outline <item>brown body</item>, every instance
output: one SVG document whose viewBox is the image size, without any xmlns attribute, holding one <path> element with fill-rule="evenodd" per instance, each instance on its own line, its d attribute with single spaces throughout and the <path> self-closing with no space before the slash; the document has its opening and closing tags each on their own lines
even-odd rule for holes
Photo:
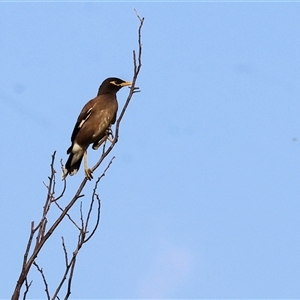
<svg viewBox="0 0 300 300">
<path fill-rule="evenodd" d="M 87 150 L 89 144 L 94 143 L 102 139 L 105 135 L 107 129 L 110 125 L 115 123 L 118 106 L 116 96 L 112 99 L 106 95 L 100 95 L 87 103 L 82 110 L 78 118 L 71 137 L 71 142 L 74 143 L 75 142 Z M 71 150 L 72 146 L 68 149 Z"/>
<path fill-rule="evenodd" d="M 103 140 L 108 137 L 108 131 L 111 125 L 115 123 L 118 106 L 116 95 L 117 91 L 124 86 L 132 85 L 130 83 L 117 78 L 107 78 L 102 84 L 99 89 L 97 97 L 86 103 L 77 119 L 71 138 L 72 145 L 68 148 L 67 153 L 69 157 L 66 163 L 63 173 L 63 179 L 69 174 L 72 175 L 76 174 L 80 166 L 83 157 L 85 160 L 85 172 L 88 179 L 92 178 L 90 169 L 87 166 L 87 150 L 89 145 L 93 143 L 93 149 L 98 149 Z"/>
</svg>

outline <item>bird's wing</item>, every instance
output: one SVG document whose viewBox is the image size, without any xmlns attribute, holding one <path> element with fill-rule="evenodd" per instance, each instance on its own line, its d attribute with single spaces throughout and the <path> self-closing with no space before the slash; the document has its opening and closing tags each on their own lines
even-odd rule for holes
<svg viewBox="0 0 300 300">
<path fill-rule="evenodd" d="M 115 124 L 117 116 L 118 106 L 117 98 L 114 99 L 116 100 L 115 103 L 116 107 L 115 108 L 115 113 L 112 119 L 111 124 Z"/>
<path fill-rule="evenodd" d="M 74 127 L 71 137 L 71 142 L 73 143 L 80 129 L 83 125 L 88 119 L 91 116 L 95 103 L 94 99 L 93 99 L 86 103 L 78 117 L 77 121 Z"/>
<path fill-rule="evenodd" d="M 117 113 L 115 113 L 113 118 L 111 122 L 111 124 L 114 124 L 116 121 L 116 117 Z"/>
</svg>

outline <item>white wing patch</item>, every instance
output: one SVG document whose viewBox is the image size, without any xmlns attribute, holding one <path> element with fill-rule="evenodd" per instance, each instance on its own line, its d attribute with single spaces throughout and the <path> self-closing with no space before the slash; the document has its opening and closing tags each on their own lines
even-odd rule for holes
<svg viewBox="0 0 300 300">
<path fill-rule="evenodd" d="M 92 112 L 92 108 L 94 107 L 91 107 L 87 112 L 86 116 L 81 122 L 78 127 L 79 128 L 81 128 L 86 121 L 87 121 L 90 116 Z"/>
</svg>

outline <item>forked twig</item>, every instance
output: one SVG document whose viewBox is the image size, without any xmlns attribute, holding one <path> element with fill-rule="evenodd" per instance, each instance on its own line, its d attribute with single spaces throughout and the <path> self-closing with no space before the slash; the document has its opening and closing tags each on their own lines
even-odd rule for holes
<svg viewBox="0 0 300 300">
<path fill-rule="evenodd" d="M 30 287 L 32 283 L 32 281 L 29 282 L 29 284 L 26 276 L 25 283 L 25 289 L 23 297 L 23 300 L 25 300 L 28 292 L 29 292 Z"/>
</svg>

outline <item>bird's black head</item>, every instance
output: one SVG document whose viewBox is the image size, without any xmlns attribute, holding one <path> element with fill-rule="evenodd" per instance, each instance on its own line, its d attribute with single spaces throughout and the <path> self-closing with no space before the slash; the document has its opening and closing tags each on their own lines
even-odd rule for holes
<svg viewBox="0 0 300 300">
<path fill-rule="evenodd" d="M 116 93 L 123 87 L 132 85 L 132 83 L 131 82 L 127 82 L 121 79 L 115 77 L 112 77 L 105 79 L 100 86 L 98 92 L 97 96 L 99 96 L 101 94 L 112 93 Z"/>
</svg>

